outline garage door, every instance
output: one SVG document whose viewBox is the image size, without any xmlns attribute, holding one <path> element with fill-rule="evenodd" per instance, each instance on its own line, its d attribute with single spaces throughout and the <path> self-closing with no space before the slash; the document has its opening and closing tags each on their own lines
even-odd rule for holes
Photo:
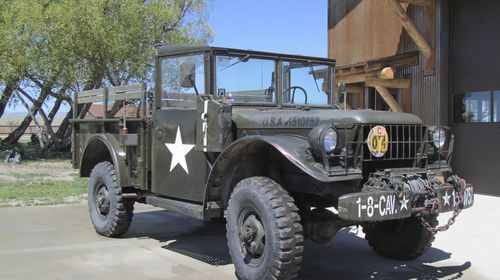
<svg viewBox="0 0 500 280">
<path fill-rule="evenodd" d="M 455 172 L 461 175 L 477 186 L 476 192 L 500 195 L 500 185 L 497 180 L 500 175 L 500 16 L 500 1 L 492 0 L 453 0 L 452 5 L 451 18 L 451 101 L 453 105 L 451 122 L 456 138 L 453 165 Z"/>
</svg>

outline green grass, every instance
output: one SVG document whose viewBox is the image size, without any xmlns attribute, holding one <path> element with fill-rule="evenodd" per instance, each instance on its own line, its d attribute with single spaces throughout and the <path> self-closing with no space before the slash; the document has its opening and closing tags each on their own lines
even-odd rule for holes
<svg viewBox="0 0 500 280">
<path fill-rule="evenodd" d="M 0 179 L 0 207 L 41 205 L 50 205 L 55 204 L 80 202 L 85 199 L 85 195 L 87 191 L 87 178 L 79 178 L 76 171 L 72 169 L 69 161 L 53 160 L 49 161 L 25 161 L 19 165 L 8 164 L 0 163 L 0 176 L 4 176 L 4 179 Z"/>
<path fill-rule="evenodd" d="M 79 178 L 74 181 L 52 181 L 54 180 L 32 181 L 20 180 L 12 182 L 0 182 L 0 206 L 9 206 L 8 201 L 15 200 L 22 205 L 47 205 L 64 203 L 64 199 L 71 196 L 78 196 L 86 193 L 87 179 Z"/>
</svg>

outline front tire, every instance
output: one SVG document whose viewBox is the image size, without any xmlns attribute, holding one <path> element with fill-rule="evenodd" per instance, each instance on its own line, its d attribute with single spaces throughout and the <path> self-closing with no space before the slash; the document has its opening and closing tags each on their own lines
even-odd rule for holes
<svg viewBox="0 0 500 280">
<path fill-rule="evenodd" d="M 365 234 L 365 238 L 376 253 L 384 257 L 399 260 L 409 260 L 417 258 L 426 252 L 431 246 L 434 239 L 434 234 L 425 227 L 418 218 L 412 217 L 400 220 L 393 220 L 381 222 L 368 223 L 362 226 Z M 437 224 L 437 216 L 432 216 L 426 219 L 432 227 Z"/>
<path fill-rule="evenodd" d="M 237 278 L 245 280 L 278 279 L 296 279 L 302 261 L 303 245 L 303 233 L 297 208 L 292 197 L 276 182 L 266 177 L 250 177 L 238 183 L 231 195 L 227 212 L 227 236 L 229 251 L 236 270 Z"/>
<path fill-rule="evenodd" d="M 120 236 L 126 232 L 130 226 L 132 219 L 134 201 L 124 199 L 121 188 L 117 185 L 117 176 L 113 165 L 108 162 L 101 162 L 94 167 L 91 173 L 88 185 L 88 206 L 91 220 L 96 232 L 101 235 L 108 237 L 116 237 Z"/>
</svg>

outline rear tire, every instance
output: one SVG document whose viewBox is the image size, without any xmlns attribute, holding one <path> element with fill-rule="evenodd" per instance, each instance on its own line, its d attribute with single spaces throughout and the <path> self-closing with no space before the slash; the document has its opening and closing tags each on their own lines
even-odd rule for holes
<svg viewBox="0 0 500 280">
<path fill-rule="evenodd" d="M 229 251 L 236 270 L 236 274 L 239 279 L 250 280 L 273 279 L 296 279 L 302 261 L 303 245 L 303 233 L 297 208 L 292 197 L 277 182 L 265 177 L 250 177 L 238 183 L 231 195 L 227 212 L 227 236 Z"/>
<path fill-rule="evenodd" d="M 417 258 L 426 252 L 431 246 L 434 239 L 434 234 L 425 227 L 418 218 L 411 217 L 406 219 L 369 223 L 363 225 L 363 231 L 365 234 L 365 238 L 368 242 L 370 247 L 378 254 L 384 257 L 399 260 L 409 260 Z M 427 220 L 431 226 L 437 225 L 437 216 L 431 216 Z"/>
<path fill-rule="evenodd" d="M 88 204 L 90 217 L 96 232 L 101 235 L 108 237 L 116 237 L 120 236 L 126 232 L 130 226 L 132 220 L 134 205 L 134 200 L 125 200 L 122 194 L 122 190 L 117 184 L 117 176 L 113 165 L 108 162 L 101 162 L 94 167 L 91 173 L 88 185 Z"/>
</svg>

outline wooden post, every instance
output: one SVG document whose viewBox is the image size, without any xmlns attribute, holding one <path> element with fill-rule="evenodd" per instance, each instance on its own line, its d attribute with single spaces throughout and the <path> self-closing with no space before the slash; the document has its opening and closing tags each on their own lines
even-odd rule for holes
<svg viewBox="0 0 500 280">
<path fill-rule="evenodd" d="M 73 119 L 77 119 L 78 115 L 78 92 L 75 92 L 74 94 L 73 111 Z"/>
<path fill-rule="evenodd" d="M 103 103 L 103 119 L 107 119 L 108 103 L 108 88 L 104 88 L 103 97 L 104 102 Z"/>
<path fill-rule="evenodd" d="M 404 112 L 412 112 L 412 89 L 410 84 L 410 87 L 407 88 L 400 91 L 401 103 L 402 103 L 401 106 Z M 412 76 L 408 75 L 407 78 L 411 81 L 410 77 Z"/>
<path fill-rule="evenodd" d="M 421 51 L 424 56 L 426 60 L 430 59 L 432 55 L 432 49 L 430 45 L 417 29 L 415 25 L 411 21 L 403 8 L 400 3 L 396 0 L 387 0 L 390 6 L 398 16 L 403 26 L 407 32 Z"/>
<path fill-rule="evenodd" d="M 147 86 L 145 82 L 144 84 L 143 82 L 142 87 L 143 96 L 141 100 L 142 110 L 142 118 L 145 119 L 147 118 L 147 107 L 146 109 L 147 101 Z"/>
<path fill-rule="evenodd" d="M 403 111 L 396 100 L 394 98 L 390 93 L 387 88 L 386 88 L 382 86 L 375 86 L 375 88 L 380 95 L 388 105 L 393 112 L 403 112 Z"/>
</svg>

